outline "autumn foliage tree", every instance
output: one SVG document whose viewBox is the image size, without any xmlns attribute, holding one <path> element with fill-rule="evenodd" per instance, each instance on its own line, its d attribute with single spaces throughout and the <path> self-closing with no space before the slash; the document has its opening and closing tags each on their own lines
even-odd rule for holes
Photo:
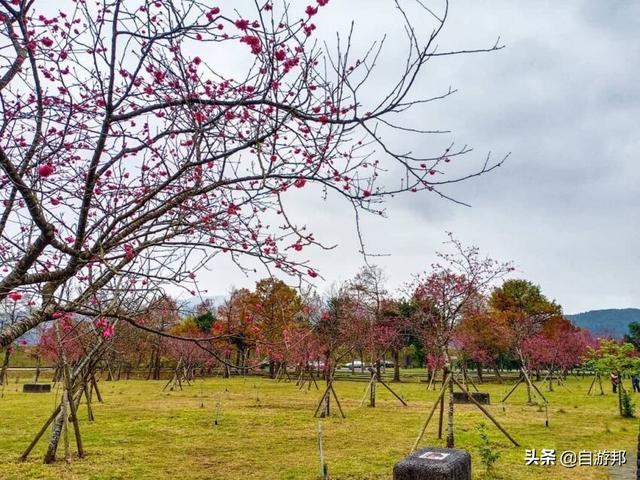
<svg viewBox="0 0 640 480">
<path fill-rule="evenodd" d="M 256 320 L 256 314 L 260 307 L 256 295 L 248 289 L 233 289 L 230 293 L 229 297 L 218 309 L 217 318 L 212 327 L 212 333 L 216 336 L 225 335 L 224 339 L 216 340 L 217 345 L 224 353 L 225 358 L 232 360 L 232 352 L 235 352 L 234 364 L 243 371 L 251 366 L 250 355 L 253 350 L 257 356 L 261 355 L 259 342 L 260 334 L 260 328 Z M 224 364 L 224 376 L 230 375 L 229 364 Z"/>
<path fill-rule="evenodd" d="M 302 299 L 297 291 L 279 279 L 273 278 L 267 278 L 257 282 L 254 295 L 256 301 L 254 317 L 260 332 L 260 338 L 263 352 L 268 355 L 270 377 L 274 376 L 279 368 L 286 368 L 287 352 L 290 339 L 289 334 L 299 326 L 304 320 Z"/>
<path fill-rule="evenodd" d="M 380 213 L 385 196 L 418 190 L 448 198 L 439 187 L 490 171 L 502 162 L 487 161 L 459 176 L 448 174 L 447 165 L 470 150 L 452 147 L 436 152 L 408 153 L 402 140 L 397 147 L 383 139 L 383 131 L 430 134 L 401 125 L 402 113 L 453 93 L 446 91 L 425 99 L 415 94 L 417 81 L 427 61 L 464 52 L 446 51 L 436 41 L 446 19 L 447 8 L 437 14 L 415 2 L 409 15 L 404 5 L 397 3 L 398 20 L 405 23 L 407 46 L 405 57 L 388 89 L 375 98 L 363 95 L 385 53 L 382 43 L 356 53 L 349 36 L 334 50 L 317 41 L 316 19 L 329 14 L 332 2 L 319 0 L 310 5 L 265 2 L 225 5 L 197 0 L 155 1 L 58 2 L 55 9 L 49 2 L 0 0 L 0 93 L 3 107 L 0 122 L 0 301 L 16 293 L 34 304 L 28 315 L 0 328 L 0 347 L 6 347 L 23 334 L 61 313 L 123 320 L 131 323 L 172 285 L 198 294 L 198 272 L 219 255 L 226 255 L 244 268 L 246 258 L 309 281 L 319 275 L 297 252 L 320 241 L 287 212 L 286 204 L 299 190 L 315 185 L 342 198 L 357 210 Z M 231 57 L 238 61 L 227 69 L 220 59 Z M 428 25 L 423 33 L 414 25 Z M 476 51 L 498 50 L 498 45 Z"/>
<path fill-rule="evenodd" d="M 561 321 L 562 309 L 556 302 L 548 299 L 542 292 L 540 287 L 527 280 L 519 279 L 511 279 L 506 281 L 499 287 L 493 290 L 489 299 L 489 306 L 493 315 L 507 326 L 510 348 L 512 352 L 524 368 L 528 368 L 530 358 L 531 348 L 525 348 L 527 343 L 541 334 L 545 328 L 548 333 L 553 329 L 548 323 L 554 320 Z"/>
</svg>

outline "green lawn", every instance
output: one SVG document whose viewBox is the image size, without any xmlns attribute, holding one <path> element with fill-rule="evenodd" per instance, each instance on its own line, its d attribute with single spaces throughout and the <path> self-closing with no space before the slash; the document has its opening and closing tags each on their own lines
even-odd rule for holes
<svg viewBox="0 0 640 480">
<path fill-rule="evenodd" d="M 80 407 L 81 425 L 87 456 L 68 465 L 61 461 L 52 467 L 41 464 L 46 441 L 40 444 L 26 463 L 17 462 L 17 458 L 55 406 L 54 394 L 24 394 L 13 378 L 0 401 L 0 479 L 7 479 L 313 479 L 319 477 L 319 460 L 317 444 L 317 420 L 311 416 L 321 393 L 314 389 L 301 391 L 292 383 L 250 377 L 229 379 L 215 378 L 197 382 L 181 391 L 161 392 L 164 382 L 140 381 L 99 382 L 106 403 L 94 405 L 96 422 L 86 422 L 86 407 Z M 605 468 L 566 469 L 562 467 L 524 466 L 524 448 L 568 450 L 627 449 L 630 462 L 635 462 L 635 448 L 638 429 L 637 420 L 618 418 L 615 395 L 587 397 L 588 379 L 570 379 L 567 384 L 570 392 L 561 386 L 548 394 L 550 427 L 544 427 L 544 411 L 537 406 L 527 406 L 524 387 L 509 399 L 504 411 L 499 401 L 509 385 L 485 384 L 480 389 L 491 393 L 493 404 L 488 408 L 521 444 L 520 448 L 513 447 L 496 428 L 488 427 L 492 443 L 501 454 L 491 478 L 485 474 L 477 449 L 479 438 L 477 426 L 482 420 L 491 425 L 473 405 L 456 406 L 456 446 L 469 449 L 473 457 L 474 478 L 531 479 L 604 479 L 609 477 Z M 359 406 L 365 386 L 363 382 L 339 381 L 336 388 L 347 415 L 346 419 L 335 417 L 323 420 L 325 458 L 331 479 L 390 479 L 393 465 L 407 454 L 437 393 L 416 382 L 394 384 L 394 388 L 410 404 L 405 409 L 383 389 L 379 388 L 378 405 L 375 409 Z M 437 422 L 433 421 L 421 445 L 443 445 L 436 437 Z M 213 425 L 217 401 L 221 404 L 220 425 Z"/>
</svg>

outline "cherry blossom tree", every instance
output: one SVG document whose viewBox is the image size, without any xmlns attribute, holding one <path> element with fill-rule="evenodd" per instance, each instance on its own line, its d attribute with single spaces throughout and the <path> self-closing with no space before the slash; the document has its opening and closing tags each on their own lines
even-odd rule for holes
<svg viewBox="0 0 640 480">
<path fill-rule="evenodd" d="M 171 287 L 199 293 L 198 272 L 219 255 L 227 255 L 242 268 L 252 268 L 252 261 L 309 282 L 320 274 L 298 252 L 322 242 L 285 208 L 301 189 L 316 185 L 325 193 L 341 197 L 358 212 L 383 213 L 384 198 L 404 192 L 421 191 L 449 199 L 441 187 L 492 171 L 503 162 L 486 159 L 459 176 L 448 173 L 447 165 L 471 150 L 453 145 L 438 152 L 407 152 L 401 138 L 396 147 L 383 133 L 427 135 L 431 133 L 402 125 L 403 113 L 452 94 L 452 89 L 421 99 L 415 88 L 426 63 L 445 56 L 498 50 L 498 44 L 475 50 L 447 51 L 436 43 L 447 17 L 447 4 L 438 11 L 416 2 L 396 2 L 398 21 L 405 23 L 407 46 L 403 65 L 388 89 L 373 99 L 362 92 L 371 83 L 386 52 L 383 41 L 357 53 L 348 35 L 334 49 L 317 40 L 316 19 L 330 14 L 331 1 L 317 0 L 314 4 L 234 2 L 233 7 L 199 0 L 152 1 L 44 2 L 0 0 L 0 94 L 3 106 L 0 128 L 0 301 L 19 295 L 34 305 L 28 314 L 0 328 L 0 347 L 6 347 L 36 326 L 65 314 L 124 321 L 141 328 L 136 319 Z M 218 58 L 238 58 L 236 66 L 226 68 Z M 205 349 L 207 339 L 190 339 Z"/>
<path fill-rule="evenodd" d="M 485 296 L 494 283 L 513 270 L 512 264 L 497 261 L 488 257 L 483 257 L 477 247 L 465 247 L 450 234 L 448 244 L 452 250 L 447 253 L 438 253 L 441 262 L 432 265 L 429 273 L 417 276 L 409 287 L 412 292 L 412 301 L 416 307 L 414 315 L 416 324 L 423 332 L 426 345 L 430 345 L 434 362 L 444 363 L 443 386 L 438 400 L 443 407 L 445 387 L 449 391 L 447 432 L 446 443 L 448 448 L 454 447 L 454 418 L 453 385 L 456 381 L 450 373 L 455 365 L 453 351 L 456 330 L 466 315 L 475 314 L 483 308 Z M 425 432 L 423 428 L 416 444 Z M 491 416 L 488 417 L 498 425 Z"/>
<path fill-rule="evenodd" d="M 499 317 L 492 315 L 485 306 L 480 308 L 465 312 L 463 317 L 454 334 L 454 344 L 459 356 L 465 361 L 472 360 L 476 364 L 479 380 L 482 381 L 482 366 L 495 366 L 499 357 L 509 352 L 508 330 L 505 324 L 501 322 Z"/>
<path fill-rule="evenodd" d="M 521 346 L 522 354 L 529 368 L 538 372 L 542 369 L 547 369 L 548 390 L 553 391 L 552 382 L 554 374 L 558 372 L 558 382 L 562 380 L 568 370 L 582 364 L 589 348 L 596 346 L 597 342 L 591 333 L 587 331 L 574 326 L 567 320 L 561 317 L 554 317 L 547 321 L 540 332 L 524 340 Z"/>
<path fill-rule="evenodd" d="M 497 261 L 488 257 L 483 257 L 477 247 L 465 247 L 450 234 L 448 244 L 451 248 L 451 253 L 438 253 L 441 261 L 433 265 L 429 273 L 417 276 L 410 286 L 413 293 L 412 300 L 417 307 L 415 313 L 416 323 L 424 332 L 437 355 L 441 352 L 450 364 L 450 346 L 457 328 L 466 316 L 479 315 L 484 307 L 484 296 L 495 282 L 513 270 L 511 263 Z"/>
</svg>

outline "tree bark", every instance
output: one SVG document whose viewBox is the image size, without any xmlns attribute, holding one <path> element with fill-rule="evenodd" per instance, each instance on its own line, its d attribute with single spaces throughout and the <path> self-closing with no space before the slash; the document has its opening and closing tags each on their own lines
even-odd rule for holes
<svg viewBox="0 0 640 480">
<path fill-rule="evenodd" d="M 9 347 L 5 348 L 5 349 L 2 366 L 0 370 L 0 385 L 4 385 L 8 384 L 8 373 L 7 373 L 9 361 L 11 353 L 11 351 Z"/>
<path fill-rule="evenodd" d="M 400 353 L 397 349 L 393 351 L 394 370 L 393 381 L 396 382 L 400 382 L 400 367 L 399 363 L 400 359 Z"/>
<path fill-rule="evenodd" d="M 618 380 L 617 389 L 618 396 L 619 408 L 620 416 L 623 416 L 622 397 L 622 387 L 623 383 L 622 382 L 622 378 L 620 373 L 616 372 Z"/>
<path fill-rule="evenodd" d="M 499 384 L 502 384 L 503 382 L 502 378 L 498 369 L 499 368 L 494 368 L 494 372 L 496 376 L 496 378 Z"/>
<path fill-rule="evenodd" d="M 370 384 L 370 407 L 375 407 L 376 401 L 376 381 L 374 377 L 375 373 L 373 371 L 372 373 L 372 380 Z"/>
<path fill-rule="evenodd" d="M 448 382 L 448 387 L 449 399 L 448 406 L 447 429 L 447 433 L 446 444 L 447 448 L 455 448 L 454 429 L 454 415 L 453 382 L 449 377 Z M 445 369 L 443 376 L 446 378 L 448 377 L 448 369 Z"/>
<path fill-rule="evenodd" d="M 44 458 L 44 463 L 49 464 L 54 463 L 56 458 L 56 453 L 58 445 L 62 431 L 64 420 L 64 416 L 65 412 L 63 407 L 60 412 L 56 417 L 54 423 L 47 451 Z"/>
<path fill-rule="evenodd" d="M 41 359 L 41 358 L 38 354 L 36 361 L 36 370 L 35 374 L 34 383 L 38 383 L 40 375 Z"/>
</svg>

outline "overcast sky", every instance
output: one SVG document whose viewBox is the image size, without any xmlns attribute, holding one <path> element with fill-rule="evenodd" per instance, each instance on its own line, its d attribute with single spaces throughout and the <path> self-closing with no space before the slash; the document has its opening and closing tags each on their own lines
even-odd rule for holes
<svg viewBox="0 0 640 480">
<path fill-rule="evenodd" d="M 425 70 L 416 87 L 421 96 L 430 96 L 452 87 L 459 90 L 454 96 L 408 115 L 405 122 L 423 128 L 452 130 L 439 138 L 398 134 L 389 140 L 422 152 L 432 152 L 445 143 L 467 144 L 475 148 L 464 167 L 476 168 L 490 150 L 497 157 L 512 153 L 506 164 L 494 173 L 450 188 L 447 192 L 473 207 L 459 206 L 428 194 L 400 196 L 387 203 L 388 219 L 363 217 L 364 234 L 369 251 L 390 254 L 375 261 L 386 269 L 390 289 L 398 288 L 414 274 L 427 269 L 450 230 L 466 244 L 475 244 L 492 257 L 515 262 L 518 275 L 540 284 L 545 294 L 562 304 L 567 314 L 598 308 L 640 307 L 639 261 L 640 231 L 639 205 L 640 101 L 638 82 L 640 75 L 640 1 L 461 1 L 453 0 L 448 22 L 438 43 L 440 51 L 491 46 L 499 35 L 506 48 L 495 53 L 437 59 Z M 362 264 L 352 215 L 347 205 L 335 199 L 324 202 L 316 196 L 289 205 L 295 217 L 327 244 L 339 244 L 333 251 L 304 250 L 325 279 L 316 283 L 321 291 L 331 284 L 351 277 Z M 390 35 L 381 57 L 379 74 L 369 87 L 383 91 L 406 44 L 402 34 L 402 23 L 389 0 L 332 0 L 316 22 L 323 37 L 331 39 L 335 31 L 345 32 L 351 19 L 356 20 L 356 46 L 363 47 L 386 32 Z M 245 277 L 223 259 L 215 263 L 202 285 L 212 294 L 223 294 L 231 286 L 251 286 L 260 275 Z M 437 11 L 441 2 L 426 0 Z"/>
</svg>

